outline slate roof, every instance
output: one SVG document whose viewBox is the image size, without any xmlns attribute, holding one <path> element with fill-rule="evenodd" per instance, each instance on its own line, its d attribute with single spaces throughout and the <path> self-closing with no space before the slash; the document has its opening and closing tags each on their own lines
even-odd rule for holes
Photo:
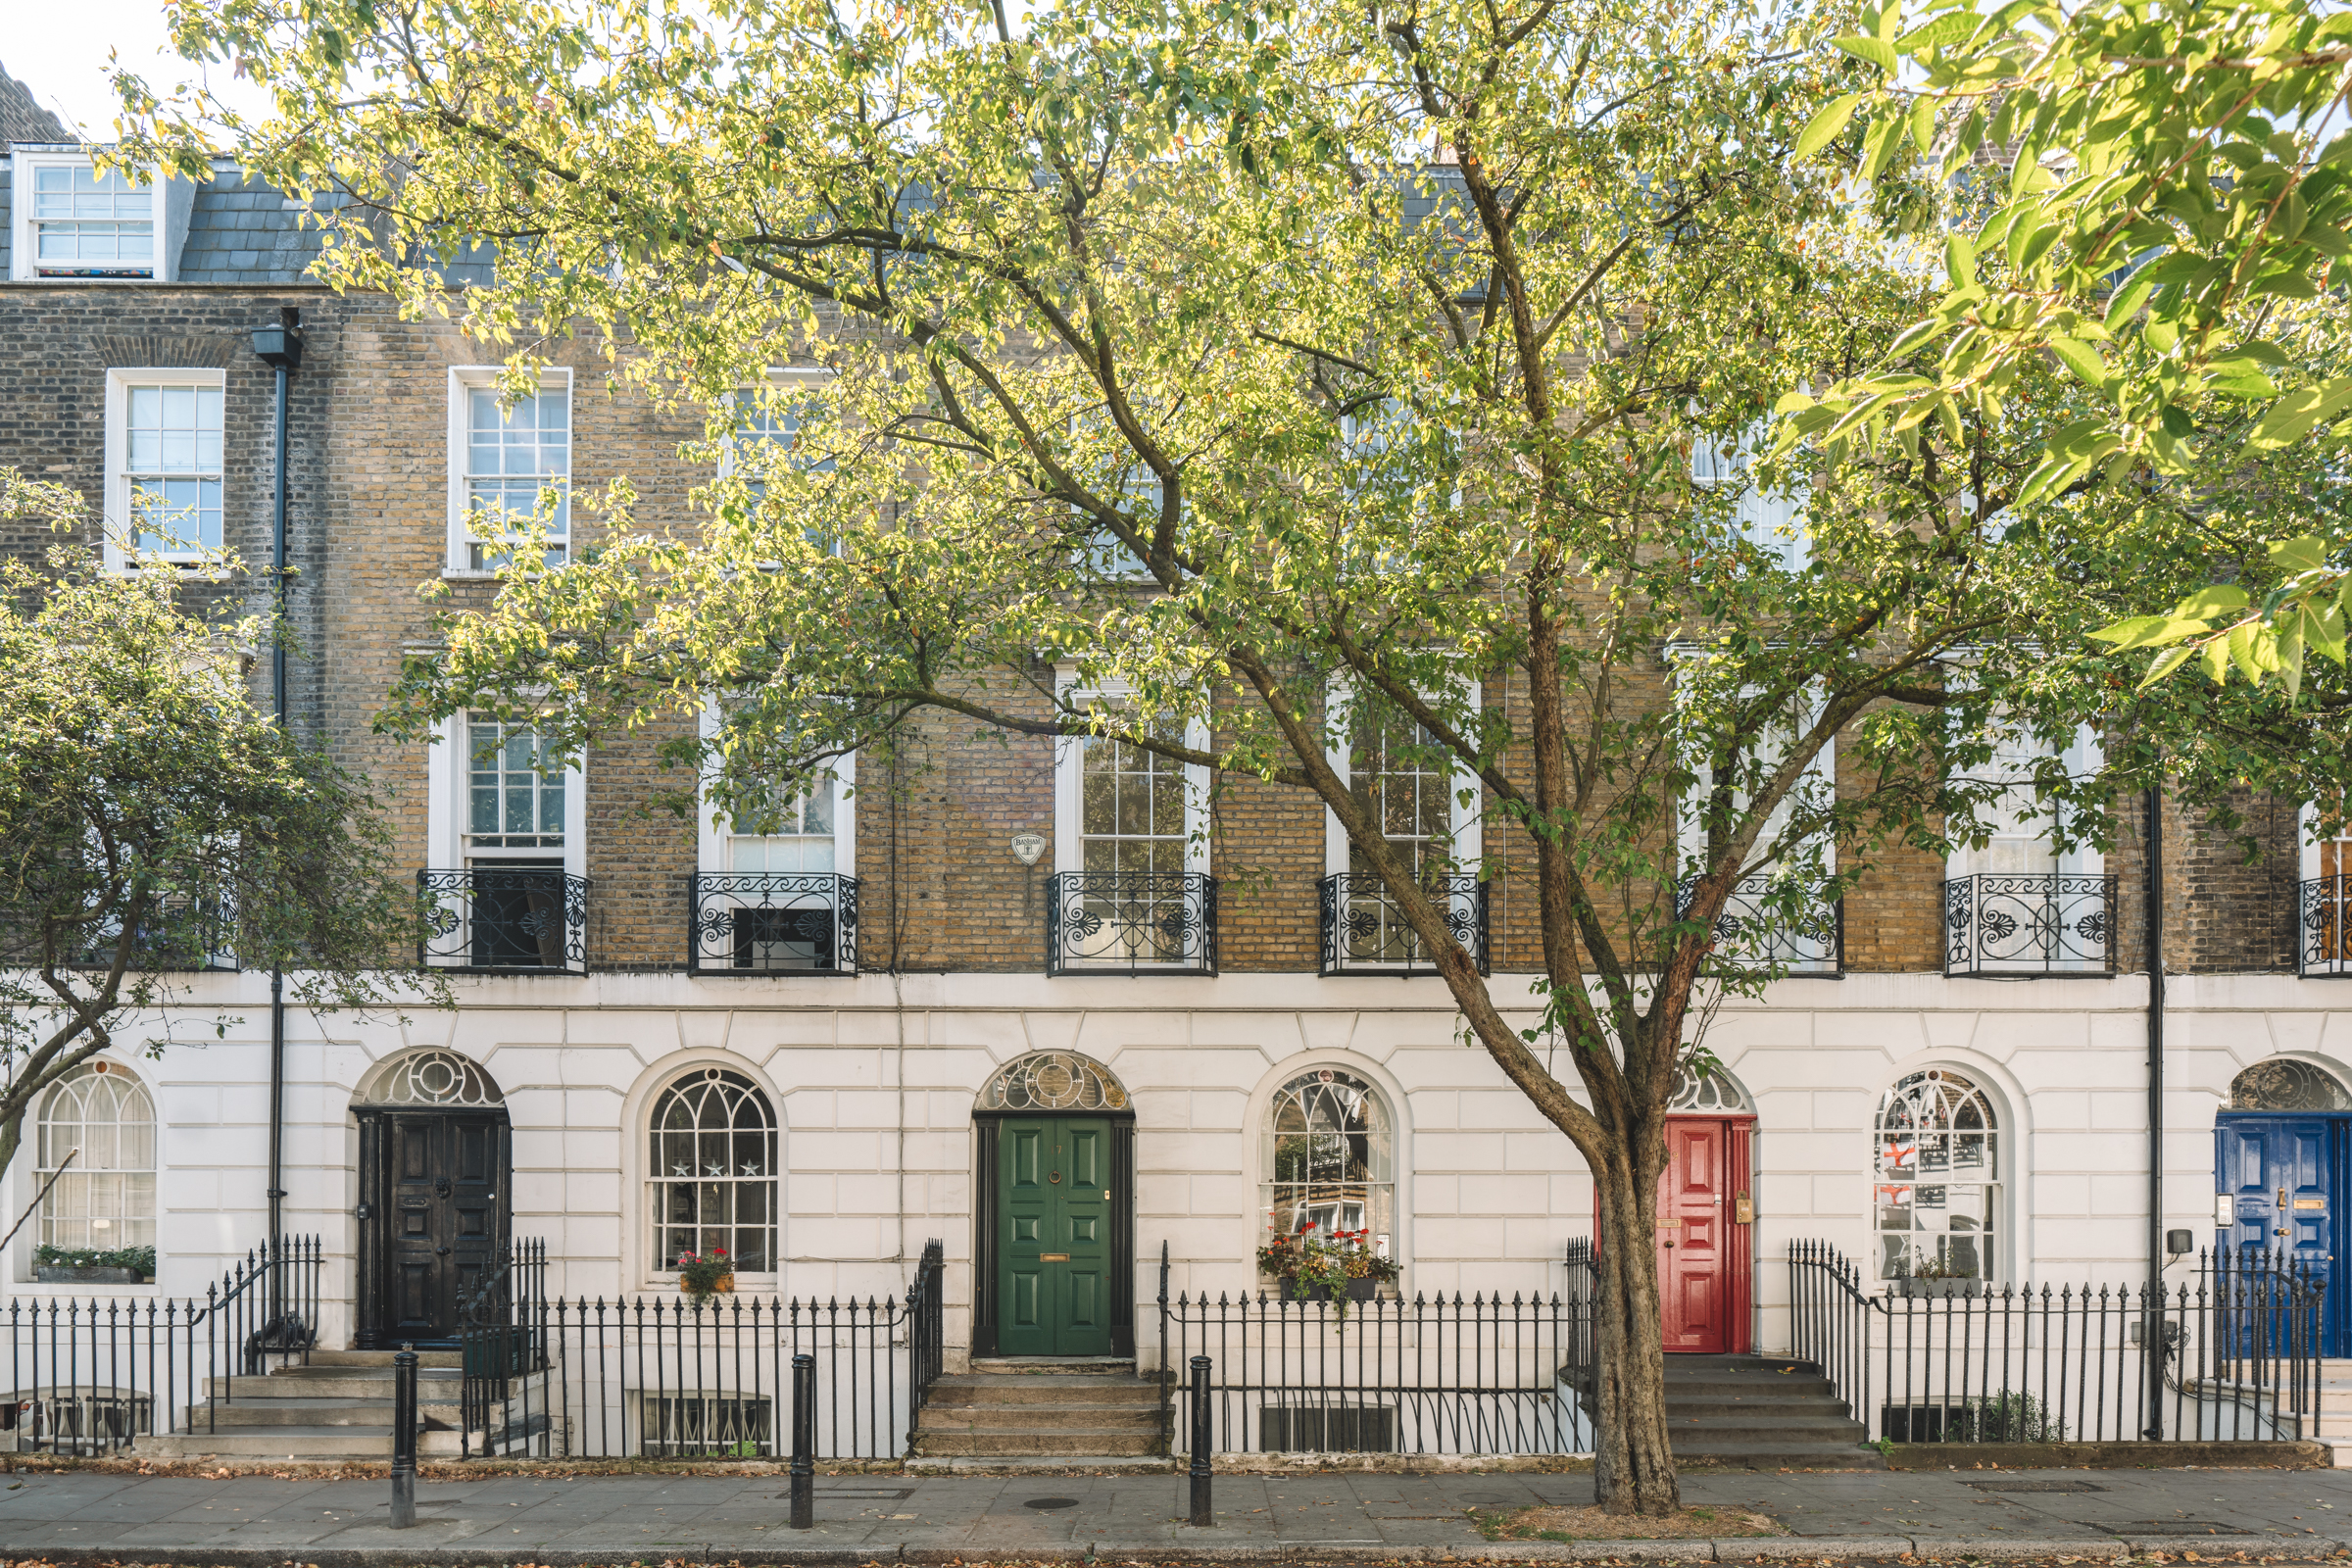
<svg viewBox="0 0 2352 1568">
<path fill-rule="evenodd" d="M 28 87 L 9 75 L 4 65 L 0 65 L 0 144 L 19 141 L 55 142 L 72 139 L 55 114 L 38 103 Z"/>
<path fill-rule="evenodd" d="M 233 164 L 217 164 L 213 178 L 195 193 L 177 272 L 179 282 L 283 284 L 302 281 L 318 255 L 325 235 L 319 228 L 303 220 L 304 208 L 274 189 L 245 178 Z M 336 198 L 319 197 L 312 205 L 321 212 L 342 205 Z"/>
</svg>

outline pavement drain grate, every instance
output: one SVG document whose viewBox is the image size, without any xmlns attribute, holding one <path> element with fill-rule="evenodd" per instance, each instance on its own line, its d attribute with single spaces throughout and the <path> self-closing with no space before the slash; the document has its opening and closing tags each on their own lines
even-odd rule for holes
<svg viewBox="0 0 2352 1568">
<path fill-rule="evenodd" d="M 1986 1479 L 1963 1481 L 1964 1485 L 1980 1491 L 2030 1494 L 2090 1494 L 2107 1492 L 2107 1488 L 2087 1481 L 2068 1480 Z"/>
<path fill-rule="evenodd" d="M 1049 1496 L 1026 1499 L 1023 1505 L 1029 1508 L 1042 1511 L 1051 1511 L 1075 1507 L 1079 1504 L 1076 1498 Z"/>
</svg>

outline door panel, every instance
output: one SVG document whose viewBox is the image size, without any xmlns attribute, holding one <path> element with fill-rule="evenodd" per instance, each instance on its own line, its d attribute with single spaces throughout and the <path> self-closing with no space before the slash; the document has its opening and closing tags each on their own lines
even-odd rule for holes
<svg viewBox="0 0 2352 1568">
<path fill-rule="evenodd" d="M 2323 1297 L 2322 1354 L 2343 1355 L 2344 1316 L 2331 1285 L 2340 1216 L 2333 1189 L 2352 1118 L 2342 1116 L 2222 1112 L 2216 1122 L 2217 1189 L 2232 1199 L 2232 1223 L 2218 1233 L 2223 1248 L 2240 1253 L 2285 1251 L 2290 1262 L 2329 1288 Z"/>
<path fill-rule="evenodd" d="M 1725 1352 L 1731 1346 L 1730 1281 L 1725 1237 L 1731 1219 L 1728 1182 L 1730 1123 L 1716 1118 L 1673 1117 L 1667 1123 L 1667 1165 L 1661 1176 L 1658 1203 L 1658 1252 L 1664 1348 L 1669 1351 Z"/>
<path fill-rule="evenodd" d="M 385 1151 L 367 1227 L 376 1234 L 362 1245 L 382 1247 L 381 1301 L 362 1303 L 369 1342 L 451 1342 L 457 1337 L 459 1307 L 490 1270 L 505 1239 L 510 1135 L 504 1116 L 438 1112 L 374 1112 L 381 1117 L 380 1147 Z"/>
<path fill-rule="evenodd" d="M 1109 1123 L 1079 1119 L 1042 1118 L 1002 1123 L 999 1132 L 1000 1164 L 998 1228 L 999 1353 L 1008 1356 L 1103 1355 L 1110 1353 L 1108 1256 L 1111 1141 Z"/>
</svg>

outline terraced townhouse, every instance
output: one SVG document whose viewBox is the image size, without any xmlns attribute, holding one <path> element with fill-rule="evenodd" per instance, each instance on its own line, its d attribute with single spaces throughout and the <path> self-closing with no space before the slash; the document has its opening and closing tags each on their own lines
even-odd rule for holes
<svg viewBox="0 0 2352 1568">
<path fill-rule="evenodd" d="M 710 466 L 680 456 L 703 432 L 606 385 L 594 345 L 564 343 L 535 397 L 502 411 L 491 357 L 458 327 L 319 287 L 301 209 L 221 164 L 204 185 L 106 175 L 26 99 L 10 103 L 0 193 L 0 464 L 74 484 L 119 529 L 143 486 L 186 498 L 210 542 L 266 560 L 282 464 L 295 580 L 291 717 L 389 792 L 403 848 L 443 917 L 419 957 L 452 973 L 460 1005 L 400 1023 L 291 1015 L 281 1102 L 271 1103 L 268 977 L 229 968 L 185 977 L 189 1005 L 243 1017 L 228 1039 L 98 1062 L 50 1095 L 3 1195 L 11 1214 L 36 1204 L 65 1148 L 86 1152 L 74 1177 L 48 1188 L 6 1262 L 16 1302 L 199 1298 L 269 1233 L 270 1121 L 283 1120 L 282 1231 L 318 1240 L 311 1359 L 458 1344 L 464 1294 L 514 1247 L 541 1243 L 549 1298 L 678 1301 L 679 1254 L 726 1251 L 737 1298 L 899 1300 L 939 1238 L 940 1351 L 951 1378 L 993 1356 L 1157 1371 L 1163 1296 L 1250 1292 L 1268 1234 L 1363 1232 L 1413 1298 L 1570 1295 L 1593 1201 L 1577 1153 L 1457 1032 L 1454 1009 L 1411 934 L 1348 869 L 1344 836 L 1305 805 L 1243 794 L 1211 823 L 1183 770 L 1108 744 L 975 746 L 940 729 L 907 778 L 841 776 L 766 836 L 646 813 L 653 738 L 544 771 L 531 734 L 461 716 L 433 747 L 392 744 L 369 728 L 405 655 L 428 644 L 427 583 L 469 603 L 495 590 L 462 518 L 486 498 L 630 476 L 649 519 L 683 520 Z M 2146 1274 L 2152 1132 L 2162 1131 L 2161 1224 L 2205 1247 L 2285 1246 L 2323 1274 L 2352 1251 L 2352 885 L 2345 842 L 2308 843 L 2300 802 L 2253 801 L 2270 852 L 2253 866 L 2170 806 L 2115 855 L 2055 855 L 2028 815 L 1979 853 L 1894 858 L 1792 943 L 1789 977 L 1722 1009 L 1709 1042 L 1725 1069 L 1683 1090 L 1661 1207 L 1668 1349 L 1703 1357 L 1791 1349 L 1789 1245 L 1821 1242 L 1855 1261 L 1864 1294 L 1901 1293 L 1911 1277 L 2134 1284 Z M 1452 889 L 1458 930 L 1506 994 L 1534 967 L 1534 895 L 1507 846 Z M 1396 767 L 1370 735 L 1348 760 L 1402 841 L 1480 838 L 1450 780 Z M 734 1384 L 639 1413 L 641 1445 L 775 1444 L 782 1416 Z M 155 1244 L 153 1283 L 43 1283 L 33 1247 Z M 1396 1427 L 1257 1428 L 1272 1446 L 1395 1446 Z M 2147 978 L 2149 828 L 2162 840 L 2162 1011 Z M 270 329 L 294 338 L 285 444 L 276 447 Z M 2336 1292 L 2325 1311 L 2327 1354 L 2352 1353 L 2352 1317 Z M 2151 1127 L 2149 1041 L 2161 1026 L 2165 1093 Z M 1103 882 L 1106 865 L 1151 868 L 1150 892 Z M 585 508 L 557 529 L 571 550 L 598 536 Z"/>
</svg>

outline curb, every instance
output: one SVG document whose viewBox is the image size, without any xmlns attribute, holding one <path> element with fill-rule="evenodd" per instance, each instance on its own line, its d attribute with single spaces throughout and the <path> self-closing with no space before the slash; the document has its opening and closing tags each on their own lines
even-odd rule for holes
<svg viewBox="0 0 2352 1568">
<path fill-rule="evenodd" d="M 1552 1563 L 1838 1562 L 1905 1558 L 1967 1559 L 1989 1562 L 2065 1558 L 2124 1561 L 2135 1553 L 2196 1551 L 2213 1557 L 2263 1545 L 2316 1560 L 2344 1548 L 2335 1539 L 2247 1536 L 2084 1540 L 1880 1538 L 1750 1538 L 1562 1543 L 1494 1543 L 1473 1547 L 1281 1545 L 1009 1544 L 1004 1548 L 887 1545 L 664 1544 L 659 1547 L 496 1547 L 419 1541 L 413 1545 L 76 1548 L 0 1546 L 0 1568 L 32 1560 L 62 1568 L 180 1568 L 192 1561 L 216 1568 L 506 1568 L 525 1560 L 537 1568 L 623 1568 L 632 1561 L 791 1568 L 970 1568 L 991 1562 L 1088 1565 L 1208 1565 L 1284 1564 L 1316 1568 L 1397 1562 L 1457 1565 Z"/>
</svg>

